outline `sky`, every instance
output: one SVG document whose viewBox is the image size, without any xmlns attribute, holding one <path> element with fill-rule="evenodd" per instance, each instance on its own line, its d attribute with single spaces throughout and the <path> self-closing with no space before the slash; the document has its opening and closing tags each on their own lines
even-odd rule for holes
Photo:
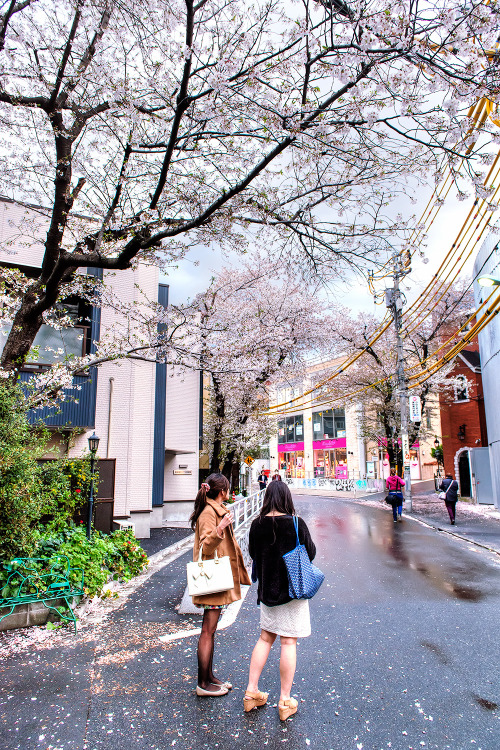
<svg viewBox="0 0 500 750">
<path fill-rule="evenodd" d="M 414 259 L 412 272 L 405 280 L 402 286 L 410 302 L 427 285 L 452 244 L 473 203 L 473 197 L 459 203 L 452 190 L 429 231 L 426 243 L 427 247 L 423 247 L 427 260 Z M 238 256 L 226 257 L 218 248 L 210 249 L 199 247 L 190 251 L 186 258 L 179 262 L 177 267 L 163 276 L 162 281 L 169 284 L 169 298 L 171 303 L 178 304 L 183 302 L 206 289 L 213 275 L 220 272 L 229 264 L 238 264 Z M 363 311 L 383 314 L 384 308 L 380 305 L 376 306 L 365 281 L 352 275 L 344 282 L 336 284 L 330 295 L 332 300 L 348 307 L 355 313 Z M 432 191 L 432 186 L 422 187 L 416 194 L 418 204 L 409 206 L 395 205 L 395 210 L 404 210 L 407 214 L 414 213 L 418 218 L 426 206 Z M 463 273 L 470 276 L 476 251 L 464 267 Z M 478 251 L 482 241 L 486 236 L 486 232 L 476 247 Z"/>
</svg>

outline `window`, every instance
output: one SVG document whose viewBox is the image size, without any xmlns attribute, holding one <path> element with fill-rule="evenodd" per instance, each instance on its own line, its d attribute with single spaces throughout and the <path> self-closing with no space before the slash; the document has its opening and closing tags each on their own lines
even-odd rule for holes
<svg viewBox="0 0 500 750">
<path fill-rule="evenodd" d="M 74 327 L 55 328 L 51 325 L 43 324 L 36 335 L 32 349 L 29 355 L 24 369 L 39 365 L 48 365 L 59 362 L 63 362 L 67 357 L 79 357 L 90 353 L 91 337 L 89 336 L 90 328 L 91 307 L 85 302 L 74 297 L 72 297 L 55 306 L 55 316 L 68 318 Z M 2 323 L 0 327 L 0 353 L 2 351 L 11 328 L 11 323 Z"/>
<path fill-rule="evenodd" d="M 346 436 L 345 417 L 345 409 L 336 409 L 334 410 L 327 410 L 320 412 L 313 413 L 313 440 L 319 440 L 338 438 L 343 438 Z"/>
<path fill-rule="evenodd" d="M 427 408 L 425 413 L 426 415 L 426 427 L 427 429 L 431 429 L 432 427 L 432 423 L 430 410 L 428 409 Z"/>
<path fill-rule="evenodd" d="M 285 420 L 280 420 L 278 423 L 278 443 L 284 443 L 286 442 L 285 435 Z"/>
<path fill-rule="evenodd" d="M 458 375 L 455 380 L 455 400 L 458 402 L 463 401 L 467 401 L 469 398 L 467 381 L 464 375 Z"/>
<path fill-rule="evenodd" d="M 291 416 L 281 420 L 278 423 L 278 443 L 280 444 L 298 442 L 304 442 L 304 436 L 303 415 L 302 415 Z"/>
</svg>

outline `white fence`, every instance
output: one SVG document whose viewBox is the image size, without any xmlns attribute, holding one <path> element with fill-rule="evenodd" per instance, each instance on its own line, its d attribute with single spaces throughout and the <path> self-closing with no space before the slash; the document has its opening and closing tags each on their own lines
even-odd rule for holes
<svg viewBox="0 0 500 750">
<path fill-rule="evenodd" d="M 244 526 L 252 520 L 257 514 L 262 506 L 265 490 L 260 490 L 247 497 L 243 497 L 239 499 L 234 503 L 227 506 L 234 516 L 234 522 L 233 527 L 235 531 L 240 527 Z"/>
</svg>

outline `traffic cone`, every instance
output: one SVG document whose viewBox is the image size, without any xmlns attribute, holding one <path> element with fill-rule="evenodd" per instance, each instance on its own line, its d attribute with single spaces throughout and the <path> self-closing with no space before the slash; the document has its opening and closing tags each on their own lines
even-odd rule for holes
<svg viewBox="0 0 500 750">
<path fill-rule="evenodd" d="M 233 489 L 232 498 L 232 499 L 233 504 L 236 500 L 236 497 L 235 492 Z"/>
</svg>

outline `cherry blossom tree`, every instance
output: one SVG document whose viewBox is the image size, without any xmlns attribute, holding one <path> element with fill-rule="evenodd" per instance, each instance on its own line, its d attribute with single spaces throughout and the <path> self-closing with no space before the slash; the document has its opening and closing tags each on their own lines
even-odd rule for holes
<svg viewBox="0 0 500 750">
<path fill-rule="evenodd" d="M 279 373 L 280 380 L 299 378 L 304 374 L 308 357 L 313 353 L 324 350 L 328 344 L 324 335 L 328 322 L 327 312 L 312 286 L 285 276 L 278 268 L 261 259 L 221 273 L 213 280 L 206 292 L 198 296 L 190 307 L 185 306 L 178 311 L 184 317 L 193 347 L 191 366 L 200 367 L 210 381 L 209 396 L 204 421 L 204 442 L 210 453 L 210 472 L 222 470 L 229 478 L 233 473 L 233 487 L 237 482 L 240 458 L 265 443 L 271 430 L 276 427 L 276 420 L 266 415 L 269 399 L 269 390 Z M 182 326 L 178 328 L 184 342 L 187 338 Z"/>
<path fill-rule="evenodd" d="M 389 327 L 376 342 L 372 343 L 381 321 L 374 315 L 362 313 L 355 317 L 345 309 L 338 309 L 337 322 L 332 331 L 332 345 L 348 357 L 363 351 L 362 357 L 340 375 L 319 391 L 318 399 L 329 397 L 345 399 L 346 395 L 352 394 L 348 400 L 362 405 L 362 425 L 365 436 L 376 443 L 382 440 L 387 449 L 391 465 L 403 466 L 400 445 L 400 426 L 401 422 L 397 381 L 396 340 L 394 326 Z M 441 349 L 440 356 L 444 354 L 457 342 L 457 332 L 474 312 L 474 302 L 470 282 L 464 281 L 442 290 L 443 296 L 435 305 L 430 315 L 425 315 L 428 307 L 414 315 L 409 315 L 403 331 L 403 347 L 407 376 L 415 376 L 424 371 L 436 350 Z M 454 384 L 449 377 L 451 364 L 444 367 L 416 388 L 412 389 L 411 393 L 420 396 L 422 412 L 432 413 L 439 408 L 438 393 L 452 389 Z M 426 432 L 425 423 L 411 422 L 409 435 L 410 445 Z"/>
<path fill-rule="evenodd" d="M 471 147 L 467 109 L 479 96 L 498 97 L 499 70 L 493 50 L 498 26 L 497 2 L 446 0 L 352 0 L 256 0 L 171 0 L 13 0 L 3 3 L 0 19 L 0 115 L 3 133 L 0 160 L 1 191 L 5 196 L 47 209 L 49 219 L 40 274 L 26 283 L 12 312 L 13 324 L 0 360 L 5 372 L 17 372 L 26 359 L 38 330 L 82 268 L 93 267 L 121 271 L 142 260 L 165 265 L 181 257 L 194 245 L 244 251 L 251 245 L 271 246 L 284 265 L 302 263 L 306 275 L 313 271 L 328 277 L 346 263 L 362 266 L 374 258 L 366 238 L 386 232 L 404 240 L 408 216 L 391 221 L 385 208 L 395 194 L 408 191 L 408 174 L 416 181 L 464 161 L 474 184 L 481 185 L 481 151 Z"/>
</svg>

